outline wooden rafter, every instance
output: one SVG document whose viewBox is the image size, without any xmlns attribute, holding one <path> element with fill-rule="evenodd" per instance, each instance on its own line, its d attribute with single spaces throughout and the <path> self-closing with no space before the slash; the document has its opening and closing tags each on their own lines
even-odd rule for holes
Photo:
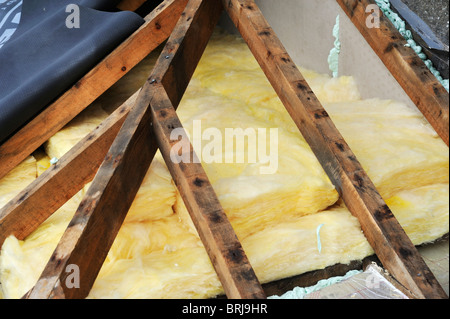
<svg viewBox="0 0 450 319">
<path fill-rule="evenodd" d="M 147 1 L 145 0 L 123 0 L 122 2 L 121 0 L 117 6 L 117 8 L 123 11 L 134 11 L 137 9 Z"/>
<path fill-rule="evenodd" d="M 380 15 L 380 27 L 368 28 L 366 25 L 367 16 L 366 9 L 369 5 L 376 5 L 375 0 L 337 0 L 337 1 L 366 40 L 404 90 L 447 145 L 449 145 L 449 94 L 416 53 L 411 47 L 406 46 L 407 42 L 404 38 L 386 16 Z"/>
<path fill-rule="evenodd" d="M 348 208 L 358 219 L 366 237 L 384 266 L 396 279 L 420 298 L 441 298 L 446 296 L 440 285 L 378 192 L 365 171 L 298 69 L 253 0 L 223 0 L 223 5 L 251 50 L 289 113 L 343 199 Z"/>
</svg>

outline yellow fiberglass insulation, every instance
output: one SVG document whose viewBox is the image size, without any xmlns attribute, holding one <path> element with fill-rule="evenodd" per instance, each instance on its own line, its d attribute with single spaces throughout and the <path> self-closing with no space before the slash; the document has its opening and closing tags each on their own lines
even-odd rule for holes
<svg viewBox="0 0 450 319">
<path fill-rule="evenodd" d="M 34 156 L 30 156 L 26 159 L 3 178 L 0 181 L 0 207 L 3 207 L 9 201 L 15 197 L 19 192 L 30 184 L 36 178 L 38 174 L 36 158 Z"/>
<path fill-rule="evenodd" d="M 373 254 L 356 218 L 343 206 L 336 191 L 241 38 L 216 32 L 211 40 L 180 105 L 178 112 L 216 192 L 261 282 L 265 283 L 333 265 L 362 259 Z M 347 76 L 336 78 L 301 69 L 303 74 L 415 245 L 434 241 L 449 232 L 448 149 L 418 112 L 401 103 L 376 99 L 362 100 L 353 77 Z M 161 155 L 157 153 L 138 194 L 124 222 L 90 293 L 88 298 L 208 298 L 223 293 L 222 288 Z M 0 253 L 0 282 L 4 298 L 19 298 L 33 286 L 51 255 L 85 192 L 85 188 L 22 242 L 11 236 L 5 242 Z M 49 158 L 60 157 L 108 115 L 97 105 L 84 113 L 46 143 L 47 158 L 26 161 L 0 183 L 0 205 L 35 178 L 38 164 L 44 167 Z M 224 142 L 208 149 L 214 135 L 201 134 L 208 130 L 223 138 L 229 128 L 254 129 L 266 129 L 267 135 L 262 144 L 244 143 L 243 154 Z M 259 160 L 249 161 L 251 152 L 262 145 L 277 155 L 273 162 Z M 278 131 L 274 143 L 270 143 L 270 128 Z M 277 169 L 263 175 L 261 169 L 268 168 L 270 163 Z M 140 83 L 147 71 L 130 78 Z M 237 162 L 237 155 L 243 155 L 246 161 Z M 112 90 L 107 99 L 113 100 L 116 93 Z M 226 163 L 227 158 L 236 159 L 231 163 Z M 117 94 L 124 94 L 121 87 Z"/>
</svg>

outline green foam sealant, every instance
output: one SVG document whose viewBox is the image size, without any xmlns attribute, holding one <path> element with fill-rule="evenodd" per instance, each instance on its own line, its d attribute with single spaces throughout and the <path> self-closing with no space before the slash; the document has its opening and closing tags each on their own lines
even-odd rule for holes
<svg viewBox="0 0 450 319">
<path fill-rule="evenodd" d="M 320 231 L 321 229 L 324 225 L 325 224 L 321 224 L 317 227 L 316 231 L 317 239 L 317 244 L 319 253 L 321 253 L 322 247 L 320 235 Z"/>
<path fill-rule="evenodd" d="M 339 37 L 340 20 L 340 16 L 338 15 L 336 19 L 336 23 L 333 29 L 333 35 L 335 38 L 334 44 L 334 48 L 333 49 L 332 48 L 328 57 L 328 62 L 330 70 L 331 70 L 334 78 L 338 77 L 339 65 L 339 55 L 341 51 L 341 43 Z"/>
<path fill-rule="evenodd" d="M 411 31 L 406 29 L 406 24 L 404 20 L 400 18 L 398 14 L 392 11 L 389 0 L 374 0 L 387 18 L 391 21 L 407 42 L 407 46 L 412 48 L 424 62 L 425 64 L 436 78 L 438 79 L 447 91 L 449 91 L 449 79 L 443 79 L 438 70 L 435 69 L 431 60 L 428 59 L 426 55 L 421 51 L 423 51 L 422 47 L 415 42 Z"/>
<path fill-rule="evenodd" d="M 398 14 L 392 11 L 389 0 L 375 0 L 377 4 L 385 15 L 393 24 L 405 39 L 407 42 L 407 46 L 412 48 L 424 62 L 433 75 L 437 78 L 447 91 L 449 92 L 449 79 L 443 79 L 438 70 L 433 65 L 432 61 L 428 59 L 425 53 L 423 53 L 423 48 L 415 42 L 411 31 L 406 29 L 406 23 Z M 340 24 L 339 14 L 336 19 L 336 23 L 333 29 L 333 35 L 335 38 L 334 47 L 330 52 L 328 59 L 329 68 L 331 71 L 334 77 L 338 77 L 339 65 L 339 55 L 341 51 L 341 44 L 339 36 Z"/>
</svg>

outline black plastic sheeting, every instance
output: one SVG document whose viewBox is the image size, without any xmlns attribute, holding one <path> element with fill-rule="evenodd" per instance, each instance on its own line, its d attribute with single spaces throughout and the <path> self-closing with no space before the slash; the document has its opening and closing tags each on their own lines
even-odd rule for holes
<svg viewBox="0 0 450 319">
<path fill-rule="evenodd" d="M 104 0 L 0 0 L 0 61 L 0 144 L 43 110 L 49 104 L 74 84 L 103 58 L 145 22 L 140 16 L 133 12 L 115 10 L 118 1 Z M 21 18 L 16 31 L 12 28 Z M 77 10 L 72 9 L 74 4 Z"/>
</svg>

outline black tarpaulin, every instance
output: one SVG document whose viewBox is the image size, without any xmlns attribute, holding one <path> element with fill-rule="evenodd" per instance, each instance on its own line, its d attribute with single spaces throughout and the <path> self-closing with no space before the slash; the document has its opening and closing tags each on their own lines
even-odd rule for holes
<svg viewBox="0 0 450 319">
<path fill-rule="evenodd" d="M 0 0 L 0 143 L 5 140 L 77 81 L 140 26 L 145 22 L 140 16 L 132 12 L 113 12 L 118 1 L 104 0 Z"/>
</svg>

